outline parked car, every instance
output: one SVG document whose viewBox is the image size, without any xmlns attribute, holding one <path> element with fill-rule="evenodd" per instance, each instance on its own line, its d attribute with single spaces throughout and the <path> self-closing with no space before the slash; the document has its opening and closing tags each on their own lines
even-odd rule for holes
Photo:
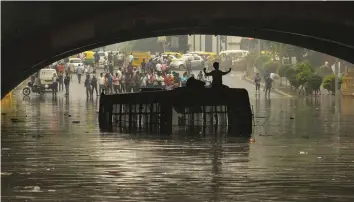
<svg viewBox="0 0 354 202">
<path fill-rule="evenodd" d="M 52 88 L 53 81 L 53 77 L 54 73 L 57 74 L 57 71 L 55 69 L 43 68 L 45 69 L 41 69 L 38 74 L 38 77 L 42 86 L 44 86 L 45 90 L 51 90 Z"/>
<path fill-rule="evenodd" d="M 67 65 L 72 68 L 71 70 L 72 72 L 76 72 L 77 67 L 79 66 L 83 66 L 83 63 L 81 59 L 79 58 L 70 58 L 68 63 Z"/>
<path fill-rule="evenodd" d="M 170 67 L 171 68 L 182 69 L 186 69 L 186 65 L 188 59 L 189 60 L 191 61 L 192 69 L 202 70 L 204 67 L 204 61 L 202 57 L 197 55 L 189 54 L 184 54 L 181 59 L 177 59 L 171 62 Z"/>
</svg>

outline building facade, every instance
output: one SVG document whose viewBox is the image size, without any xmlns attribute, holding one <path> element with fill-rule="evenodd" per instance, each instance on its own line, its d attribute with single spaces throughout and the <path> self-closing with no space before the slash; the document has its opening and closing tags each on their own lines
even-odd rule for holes
<svg viewBox="0 0 354 202">
<path fill-rule="evenodd" d="M 216 35 L 218 36 L 212 35 L 189 35 L 188 37 L 188 41 L 189 51 L 201 51 L 219 53 L 220 51 L 227 50 L 239 50 L 242 37 L 232 36 L 224 36 Z"/>
</svg>

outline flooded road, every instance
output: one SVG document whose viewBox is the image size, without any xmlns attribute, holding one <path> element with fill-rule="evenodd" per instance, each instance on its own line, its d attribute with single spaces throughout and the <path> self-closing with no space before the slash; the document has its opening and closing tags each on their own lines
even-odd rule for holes
<svg viewBox="0 0 354 202">
<path fill-rule="evenodd" d="M 2 201 L 232 201 L 354 201 L 354 106 L 354 99 L 341 99 L 335 107 L 334 97 L 326 95 L 316 98 L 289 98 L 276 95 L 269 101 L 262 96 L 258 99 L 250 94 L 255 88 L 246 82 L 232 78 L 233 86 L 241 86 L 249 90 L 255 116 L 254 143 L 249 143 L 248 139 L 241 139 L 219 135 L 197 135 L 177 134 L 167 137 L 160 137 L 156 135 L 105 133 L 101 133 L 98 128 L 97 111 L 98 98 L 87 100 L 83 86 L 73 82 L 69 99 L 60 92 L 55 100 L 49 92 L 43 96 L 32 94 L 24 99 L 20 89 L 14 91 L 12 96 L 2 101 L 1 130 L 1 183 Z"/>
</svg>

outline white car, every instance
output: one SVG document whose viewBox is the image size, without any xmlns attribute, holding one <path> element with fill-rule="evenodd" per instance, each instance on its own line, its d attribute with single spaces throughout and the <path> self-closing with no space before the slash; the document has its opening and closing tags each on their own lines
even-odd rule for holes
<svg viewBox="0 0 354 202">
<path fill-rule="evenodd" d="M 79 66 L 83 66 L 83 63 L 81 59 L 79 58 L 70 58 L 68 64 L 68 66 L 72 68 L 71 71 L 72 72 L 76 72 L 77 67 Z"/>
<path fill-rule="evenodd" d="M 50 69 L 44 68 L 39 71 L 38 77 L 41 83 L 41 85 L 43 85 L 44 86 L 46 90 L 51 89 L 52 89 L 53 81 L 53 77 L 54 73 L 57 74 L 57 73 L 55 69 Z"/>
<path fill-rule="evenodd" d="M 195 70 L 198 69 L 198 70 L 202 70 L 204 67 L 204 62 L 203 58 L 197 55 L 188 54 L 184 54 L 182 57 L 182 58 L 177 59 L 171 62 L 170 66 L 171 68 L 183 70 L 186 69 L 187 64 L 187 60 L 190 60 L 191 62 L 191 68 Z"/>
</svg>

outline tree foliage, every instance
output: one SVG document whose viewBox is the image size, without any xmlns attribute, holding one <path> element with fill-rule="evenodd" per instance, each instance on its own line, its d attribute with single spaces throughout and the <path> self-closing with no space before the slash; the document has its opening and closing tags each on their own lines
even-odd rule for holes
<svg viewBox="0 0 354 202">
<path fill-rule="evenodd" d="M 311 73 L 313 74 L 309 75 L 308 80 L 306 91 L 309 93 L 313 92 L 314 91 L 319 91 L 320 89 L 320 87 L 322 83 L 322 78 L 317 74 Z"/>
<path fill-rule="evenodd" d="M 324 79 L 322 84 L 323 88 L 324 88 L 329 91 L 333 93 L 334 95 L 335 89 L 335 76 L 333 73 L 332 75 L 326 76 Z M 338 84 L 339 89 L 342 82 L 342 78 L 339 78 L 338 83 Z"/>
<path fill-rule="evenodd" d="M 280 67 L 280 63 L 277 61 L 269 60 L 271 61 L 269 61 L 265 63 L 263 68 L 265 72 L 274 73 L 278 72 L 278 70 Z"/>
<path fill-rule="evenodd" d="M 280 77 L 286 77 L 286 73 L 289 68 L 291 68 L 291 66 L 289 65 L 282 65 L 278 68 L 277 73 Z"/>
</svg>

